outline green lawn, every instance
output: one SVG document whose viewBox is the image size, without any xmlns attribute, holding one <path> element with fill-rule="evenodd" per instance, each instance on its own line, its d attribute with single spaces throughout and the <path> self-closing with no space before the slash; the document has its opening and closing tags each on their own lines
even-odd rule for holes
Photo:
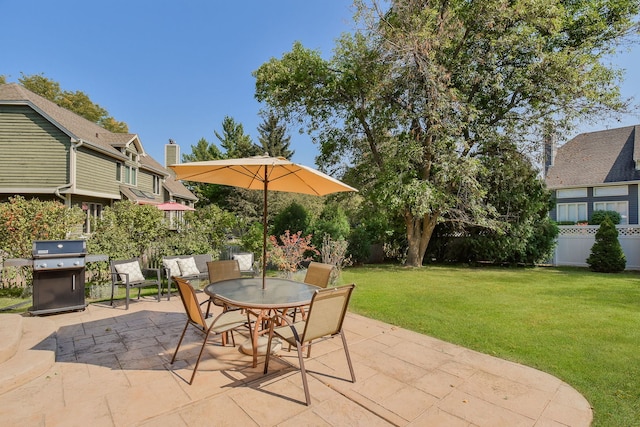
<svg viewBox="0 0 640 427">
<path fill-rule="evenodd" d="M 534 367 L 554 375 L 570 384 L 585 396 L 594 408 L 594 426 L 639 426 L 640 420 L 640 274 L 632 272 L 617 274 L 592 273 L 584 269 L 539 268 L 523 269 L 480 268 L 433 266 L 416 269 L 385 265 L 345 269 L 340 282 L 357 284 L 350 307 L 351 311 L 485 353 Z"/>
</svg>

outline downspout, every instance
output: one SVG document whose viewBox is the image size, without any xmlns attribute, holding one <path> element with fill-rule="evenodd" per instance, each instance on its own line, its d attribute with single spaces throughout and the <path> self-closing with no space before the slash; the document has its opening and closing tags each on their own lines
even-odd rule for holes
<svg viewBox="0 0 640 427">
<path fill-rule="evenodd" d="M 59 186 L 55 189 L 54 194 L 65 202 L 65 205 L 69 206 L 68 205 L 68 201 L 66 197 L 60 194 L 60 192 L 61 190 L 71 188 L 72 184 L 70 183 Z"/>
<path fill-rule="evenodd" d="M 76 138 L 71 138 L 71 146 L 69 159 L 70 169 L 70 184 L 72 192 L 76 192 L 76 188 L 77 162 L 77 149 L 83 145 L 85 141 L 79 140 L 74 139 Z"/>
<path fill-rule="evenodd" d="M 76 185 L 76 174 L 77 158 L 76 153 L 77 148 L 83 145 L 85 143 L 81 140 L 78 140 L 72 137 L 70 140 L 71 143 L 69 157 L 70 178 L 70 182 L 66 184 L 60 186 L 55 189 L 54 194 L 58 197 L 64 201 L 66 206 L 70 208 L 70 201 L 67 197 L 60 194 L 60 191 L 66 189 L 72 189 L 72 192 L 76 190 L 75 183 Z"/>
</svg>

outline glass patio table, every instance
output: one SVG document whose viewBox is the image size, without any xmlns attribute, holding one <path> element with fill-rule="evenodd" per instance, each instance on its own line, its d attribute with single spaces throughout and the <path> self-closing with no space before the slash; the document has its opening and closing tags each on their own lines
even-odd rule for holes
<svg viewBox="0 0 640 427">
<path fill-rule="evenodd" d="M 316 286 L 284 278 L 267 277 L 264 289 L 263 288 L 262 278 L 239 278 L 220 281 L 206 286 L 203 291 L 211 297 L 219 300 L 229 305 L 245 309 L 251 314 L 256 316 L 255 326 L 251 329 L 251 340 L 253 360 L 253 367 L 257 367 L 258 345 L 258 337 L 267 332 L 267 328 L 259 329 L 263 322 L 271 322 L 270 311 L 275 310 L 286 310 L 308 305 L 311 301 L 314 292 L 320 288 Z"/>
</svg>

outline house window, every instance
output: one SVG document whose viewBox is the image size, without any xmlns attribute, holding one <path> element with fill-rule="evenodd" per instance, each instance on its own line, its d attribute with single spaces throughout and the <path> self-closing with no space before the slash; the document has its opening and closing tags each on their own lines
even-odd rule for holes
<svg viewBox="0 0 640 427">
<path fill-rule="evenodd" d="M 122 182 L 132 185 L 137 185 L 137 168 L 128 165 L 124 165 L 124 178 Z"/>
<path fill-rule="evenodd" d="M 628 195 L 628 186 L 624 185 L 622 186 L 596 187 L 594 189 L 594 197 L 613 196 L 624 196 Z"/>
<path fill-rule="evenodd" d="M 615 202 L 594 202 L 594 211 L 603 210 L 611 211 L 615 211 L 619 213 L 621 217 L 620 224 L 628 224 L 628 203 L 625 201 L 619 201 Z"/>
<path fill-rule="evenodd" d="M 160 177 L 154 175 L 153 178 L 153 193 L 156 194 L 160 194 Z"/>
<path fill-rule="evenodd" d="M 587 197 L 587 189 L 585 188 L 574 188 L 572 189 L 561 189 L 556 191 L 556 198 L 560 199 L 561 198 Z"/>
<path fill-rule="evenodd" d="M 90 203 L 82 202 L 82 208 L 86 213 L 86 218 L 84 227 L 83 232 L 89 234 L 92 232 L 92 222 L 100 218 L 101 218 L 103 208 L 102 204 L 94 203 Z"/>
<path fill-rule="evenodd" d="M 559 222 L 572 222 L 587 221 L 588 218 L 587 213 L 587 203 L 559 203 L 556 208 L 557 216 L 556 220 Z"/>
</svg>

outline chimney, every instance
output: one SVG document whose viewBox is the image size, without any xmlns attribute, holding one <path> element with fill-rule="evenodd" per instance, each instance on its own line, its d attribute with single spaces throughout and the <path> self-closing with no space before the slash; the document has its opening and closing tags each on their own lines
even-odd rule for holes
<svg viewBox="0 0 640 427">
<path fill-rule="evenodd" d="M 555 158 L 557 150 L 557 138 L 556 133 L 552 130 L 551 126 L 546 126 L 544 136 L 544 176 L 546 177 L 549 168 L 554 165 Z"/>
<path fill-rule="evenodd" d="M 169 143 L 165 145 L 165 169 L 170 165 L 179 164 L 180 162 L 180 147 L 176 144 L 174 140 L 169 139 Z"/>
</svg>

